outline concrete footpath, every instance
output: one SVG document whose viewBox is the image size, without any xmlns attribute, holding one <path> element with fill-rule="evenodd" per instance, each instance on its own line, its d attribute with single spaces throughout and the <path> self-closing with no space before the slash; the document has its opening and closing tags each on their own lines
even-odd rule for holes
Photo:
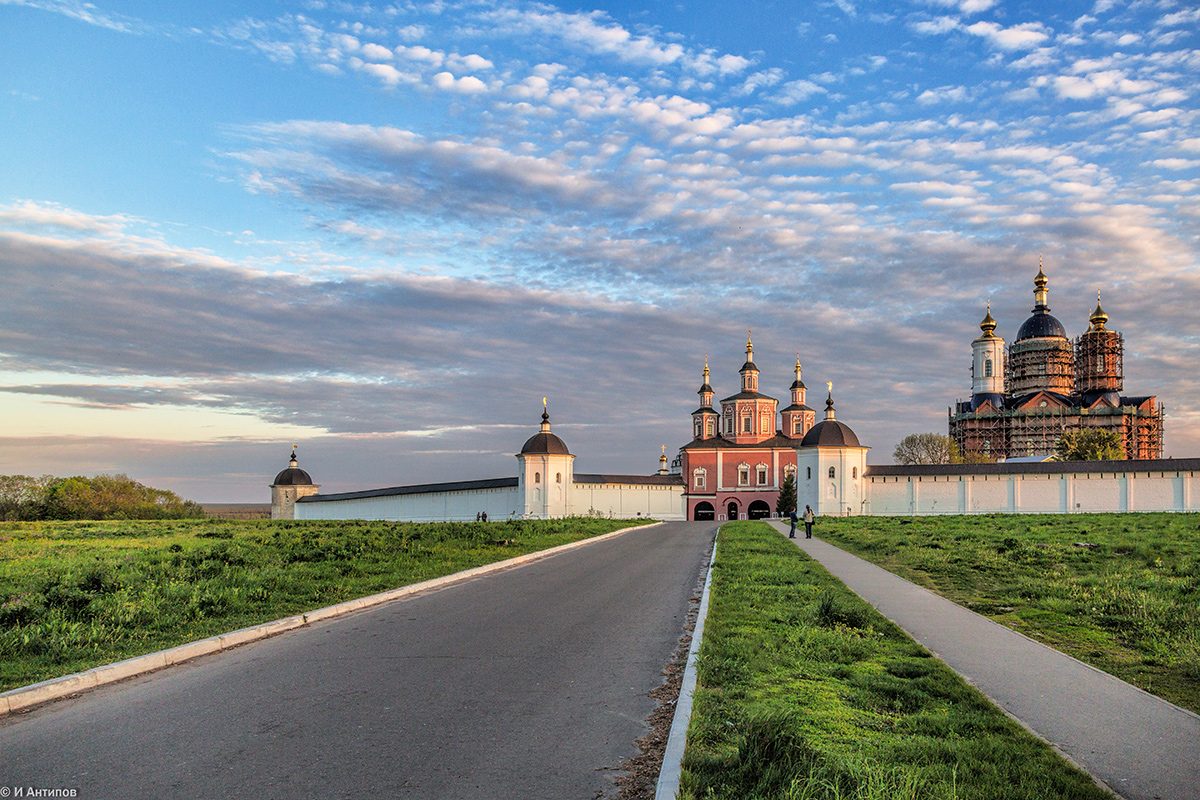
<svg viewBox="0 0 1200 800">
<path fill-rule="evenodd" d="M 801 532 L 795 541 L 798 546 L 1020 722 L 1051 743 L 1095 777 L 1128 800 L 1200 800 L 1200 717 L 1005 627 L 816 538 L 805 540 Z M 787 525 L 776 521 L 773 525 L 786 536 Z"/>
</svg>

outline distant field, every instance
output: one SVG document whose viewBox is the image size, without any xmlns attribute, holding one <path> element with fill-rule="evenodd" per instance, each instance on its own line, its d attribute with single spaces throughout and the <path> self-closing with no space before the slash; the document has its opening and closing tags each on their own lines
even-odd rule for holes
<svg viewBox="0 0 1200 800">
<path fill-rule="evenodd" d="M 1154 514 L 1022 515 L 821 518 L 814 531 L 819 537 L 1008 626 L 1176 704 L 1200 713 L 1200 514 Z"/>
<path fill-rule="evenodd" d="M 742 800 L 747 797 L 798 800 L 1096 800 L 1112 797 L 1008 716 L 766 523 L 734 522 L 721 527 L 710 604 L 698 665 L 698 685 L 681 778 L 683 800 Z"/>
<path fill-rule="evenodd" d="M 210 520 L 0 523 L 0 691 L 55 677 L 243 627 L 605 533 L 638 523 L 626 520 L 568 519 L 564 520 L 469 523 L 287 522 Z"/>
</svg>

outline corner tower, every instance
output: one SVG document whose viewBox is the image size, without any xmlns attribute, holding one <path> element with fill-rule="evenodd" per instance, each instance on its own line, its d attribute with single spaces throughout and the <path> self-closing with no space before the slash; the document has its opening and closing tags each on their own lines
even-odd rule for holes
<svg viewBox="0 0 1200 800">
<path fill-rule="evenodd" d="M 295 446 L 293 446 L 288 467 L 277 474 L 271 487 L 271 519 L 291 520 L 295 518 L 295 503 L 299 498 L 316 494 L 320 487 L 314 484 L 309 474 L 298 466 Z"/>
<path fill-rule="evenodd" d="M 1089 318 L 1090 328 L 1077 339 L 1075 344 L 1076 390 L 1080 393 L 1083 406 L 1090 407 L 1102 399 L 1114 407 L 1121 405 L 1120 392 L 1123 388 L 1123 340 L 1121 334 L 1105 327 L 1109 317 L 1102 309 L 1098 290 L 1096 307 Z"/>
<path fill-rule="evenodd" d="M 569 515 L 571 506 L 569 493 L 574 481 L 573 470 L 574 455 L 570 454 L 563 440 L 552 432 L 545 397 L 540 431 L 526 441 L 517 457 L 519 462 L 518 479 L 518 490 L 521 501 L 523 514 L 535 518 L 544 519 Z"/>
</svg>

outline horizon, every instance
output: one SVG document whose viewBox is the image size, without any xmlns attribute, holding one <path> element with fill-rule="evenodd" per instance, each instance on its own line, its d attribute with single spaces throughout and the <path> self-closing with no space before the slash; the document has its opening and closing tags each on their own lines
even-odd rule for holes
<svg viewBox="0 0 1200 800">
<path fill-rule="evenodd" d="M 1200 225 L 1200 10 L 1181 3 L 1067 2 L 1050 7 L 996 0 L 915 0 L 902 4 L 840 0 L 782 9 L 771 3 L 630 3 L 430 2 L 367 6 L 310 0 L 173 7 L 140 1 L 0 0 L 0 143 L 6 164 L 0 175 L 0 474 L 120 474 L 203 503 L 263 503 L 294 442 L 303 468 L 328 492 L 509 475 L 548 398 L 553 425 L 589 473 L 653 474 L 661 451 L 686 444 L 706 356 L 718 398 L 735 393 L 749 327 L 764 394 L 786 400 L 797 351 L 817 414 L 830 380 L 839 415 L 871 449 L 868 463 L 890 463 L 893 446 L 911 432 L 947 433 L 946 409 L 970 395 L 971 344 L 988 303 L 1008 344 L 1032 307 L 1033 278 L 1044 260 L 1051 309 L 1073 338 L 1085 331 L 1098 289 L 1112 329 L 1125 335 L 1125 395 L 1156 395 L 1165 408 L 1163 457 L 1200 455 L 1198 290 Z"/>
</svg>

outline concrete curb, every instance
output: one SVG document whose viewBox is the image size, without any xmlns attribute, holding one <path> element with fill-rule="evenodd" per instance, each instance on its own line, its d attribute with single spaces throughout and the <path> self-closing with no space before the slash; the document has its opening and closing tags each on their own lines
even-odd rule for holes
<svg viewBox="0 0 1200 800">
<path fill-rule="evenodd" d="M 199 657 L 272 636 L 313 623 L 504 570 L 514 568 L 589 544 L 609 539 L 633 530 L 643 530 L 663 524 L 658 522 L 648 525 L 632 526 L 605 534 L 470 569 L 288 617 L 256 625 L 76 673 L 0 693 L 0 717 L 94 688 L 151 672 Z"/>
<path fill-rule="evenodd" d="M 694 693 L 696 688 L 698 651 L 702 642 L 704 626 L 708 610 L 711 582 L 717 551 L 717 539 L 714 538 L 713 549 L 697 614 L 696 624 L 693 633 L 676 708 L 664 753 L 663 762 L 656 787 L 655 800 L 675 800 L 680 790 L 681 764 L 686 744 L 686 737 L 692 711 Z"/>
</svg>

